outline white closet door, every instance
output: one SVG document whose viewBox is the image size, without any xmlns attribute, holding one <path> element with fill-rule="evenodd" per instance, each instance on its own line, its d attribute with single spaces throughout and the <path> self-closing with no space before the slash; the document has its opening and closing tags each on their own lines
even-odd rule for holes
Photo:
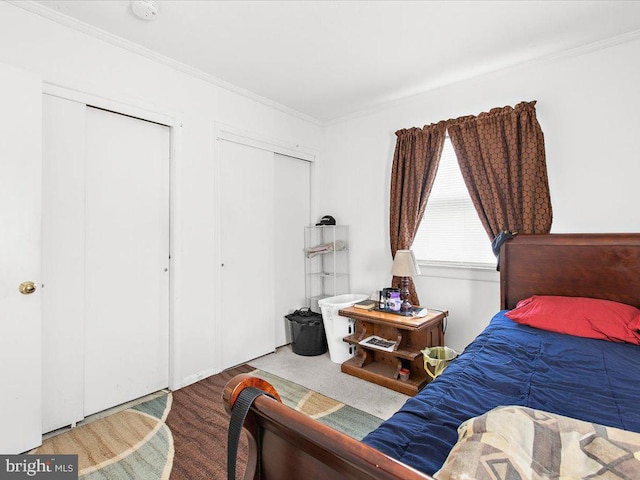
<svg viewBox="0 0 640 480">
<path fill-rule="evenodd" d="M 2 393 L 0 397 L 0 453 L 17 454 L 41 444 L 41 372 L 40 263 L 41 203 L 41 128 L 42 122 L 41 95 L 42 83 L 36 75 L 0 63 L 0 227 L 2 231 L 0 235 L 0 377 L 2 381 Z M 32 281 L 39 287 L 34 294 L 22 295 L 17 288 L 23 281 Z"/>
<path fill-rule="evenodd" d="M 220 151 L 220 198 L 221 284 L 216 296 L 221 304 L 219 325 L 222 368 L 228 368 L 273 351 L 275 347 L 274 308 L 274 232 L 279 223 L 278 216 L 274 209 L 274 163 L 273 152 L 221 140 Z"/>
<path fill-rule="evenodd" d="M 87 108 L 86 127 L 86 188 L 85 299 L 86 322 L 85 331 L 85 397 L 84 414 L 88 415 L 166 387 L 168 383 L 169 243 L 169 128 L 164 126 L 93 108 Z"/>
<path fill-rule="evenodd" d="M 304 261 L 304 227 L 309 225 L 310 213 L 310 162 L 291 157 L 275 154 L 274 193 L 276 218 L 274 253 L 275 257 L 275 311 L 276 347 L 290 342 L 288 321 L 283 316 L 305 305 Z"/>
<path fill-rule="evenodd" d="M 43 156 L 42 275 L 45 286 L 42 292 L 43 339 L 42 344 L 43 368 L 42 391 L 42 432 L 46 433 L 82 420 L 84 413 L 84 292 L 84 263 L 85 133 L 86 104 L 43 94 Z"/>
</svg>

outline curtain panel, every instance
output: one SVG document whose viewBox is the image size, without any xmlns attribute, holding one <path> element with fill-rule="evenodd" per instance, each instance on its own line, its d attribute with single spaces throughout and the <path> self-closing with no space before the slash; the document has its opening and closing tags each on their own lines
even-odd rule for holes
<svg viewBox="0 0 640 480">
<path fill-rule="evenodd" d="M 446 131 L 446 122 L 443 121 L 420 128 L 403 129 L 396 132 L 397 140 L 392 167 L 390 193 L 390 245 L 393 259 L 397 250 L 410 249 L 423 216 L 426 206 L 429 194 L 433 185 L 443 148 Z M 410 278 L 409 287 L 409 302 L 413 305 L 420 304 L 413 282 Z M 392 278 L 392 287 L 399 287 L 400 280 L 397 276 Z"/>
<path fill-rule="evenodd" d="M 475 208 L 496 252 L 503 241 L 511 237 L 512 233 L 537 234 L 549 233 L 552 222 L 552 211 L 547 172 L 543 132 L 537 120 L 535 108 L 536 101 L 494 109 L 476 116 L 466 116 L 429 125 L 422 128 L 403 129 L 396 132 L 397 139 L 392 168 L 390 194 L 390 239 L 392 258 L 398 249 L 410 249 L 425 211 L 428 198 L 435 179 L 447 130 L 455 151 L 463 178 Z M 413 282 L 410 281 L 410 304 L 420 305 Z M 393 277 L 392 286 L 398 287 L 401 279 Z"/>
<path fill-rule="evenodd" d="M 457 157 L 463 178 L 482 223 L 492 241 L 503 231 L 528 234 L 540 234 L 549 233 L 552 221 L 552 210 L 548 182 L 543 132 L 537 120 L 534 101 L 520 103 L 514 107 L 496 108 L 476 116 L 467 116 L 447 121 L 447 129 Z"/>
</svg>

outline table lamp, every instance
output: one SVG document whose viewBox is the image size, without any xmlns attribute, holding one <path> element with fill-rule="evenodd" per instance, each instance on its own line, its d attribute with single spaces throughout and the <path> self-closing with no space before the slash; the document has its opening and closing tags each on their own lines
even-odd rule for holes
<svg viewBox="0 0 640 480">
<path fill-rule="evenodd" d="M 401 290 L 400 295 L 402 300 L 401 309 L 400 308 L 401 313 L 407 315 L 411 313 L 411 305 L 408 300 L 409 296 L 409 278 L 420 274 L 420 270 L 415 258 L 413 251 L 409 250 L 397 250 L 394 259 L 391 274 L 401 278 Z"/>
</svg>

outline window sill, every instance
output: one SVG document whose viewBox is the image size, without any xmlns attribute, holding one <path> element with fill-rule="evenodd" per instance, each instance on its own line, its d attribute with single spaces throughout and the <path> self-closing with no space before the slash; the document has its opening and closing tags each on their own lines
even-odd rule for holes
<svg viewBox="0 0 640 480">
<path fill-rule="evenodd" d="M 496 270 L 496 266 L 492 264 L 466 264 L 450 262 L 419 262 L 421 272 L 420 276 L 460 279 L 465 280 L 482 281 L 498 283 L 500 278 L 500 273 Z"/>
</svg>

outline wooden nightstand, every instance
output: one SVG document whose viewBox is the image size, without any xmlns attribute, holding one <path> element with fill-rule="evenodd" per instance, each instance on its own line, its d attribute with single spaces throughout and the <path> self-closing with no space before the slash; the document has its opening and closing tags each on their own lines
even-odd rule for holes
<svg viewBox="0 0 640 480">
<path fill-rule="evenodd" d="M 357 346 L 356 356 L 343 363 L 340 371 L 412 396 L 416 395 L 431 379 L 425 371 L 423 357 L 421 350 L 427 347 L 444 345 L 443 321 L 448 315 L 448 311 L 430 310 L 426 317 L 409 317 L 373 310 L 369 311 L 352 307 L 339 310 L 340 315 L 355 320 L 355 333 L 344 338 L 344 341 Z M 394 350 L 389 352 L 366 346 L 360 345 L 360 341 L 372 335 L 395 341 L 396 345 Z M 401 368 L 410 370 L 409 380 L 401 380 L 398 375 Z"/>
</svg>

